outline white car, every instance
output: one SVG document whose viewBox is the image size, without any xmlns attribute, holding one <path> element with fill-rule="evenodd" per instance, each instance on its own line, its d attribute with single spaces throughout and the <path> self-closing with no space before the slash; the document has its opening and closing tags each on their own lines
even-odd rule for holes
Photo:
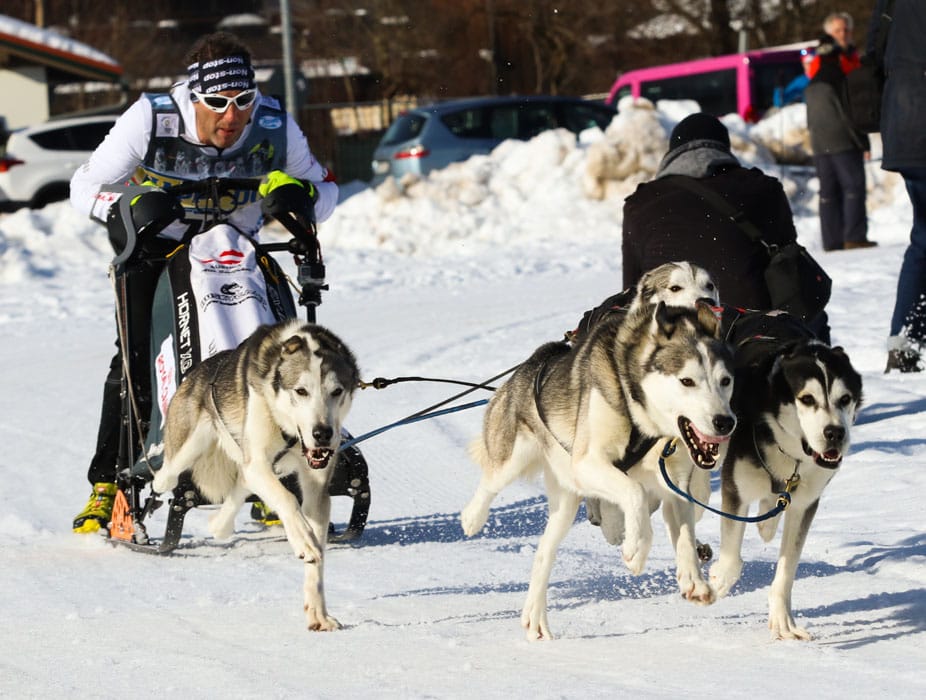
<svg viewBox="0 0 926 700">
<path fill-rule="evenodd" d="M 12 209 L 21 206 L 39 208 L 51 202 L 68 198 L 70 177 L 103 140 L 116 120 L 116 115 L 99 115 L 47 121 L 37 125 L 14 130 L 9 133 L 4 149 L 0 149 L 0 209 Z"/>
</svg>

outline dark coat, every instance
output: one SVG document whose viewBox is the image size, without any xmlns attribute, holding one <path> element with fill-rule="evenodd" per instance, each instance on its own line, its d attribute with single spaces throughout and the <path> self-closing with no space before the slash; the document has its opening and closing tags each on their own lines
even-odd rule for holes
<svg viewBox="0 0 926 700">
<path fill-rule="evenodd" d="M 817 155 L 830 155 L 852 151 L 870 151 L 869 136 L 855 129 L 848 115 L 848 106 L 846 92 L 846 79 L 838 63 L 838 58 L 834 56 L 834 60 L 826 60 L 822 62 L 817 73 L 804 90 L 804 95 L 807 111 L 807 121 L 813 153 Z"/>
<path fill-rule="evenodd" d="M 898 171 L 907 168 L 926 167 L 926 130 L 923 119 L 926 114 L 926 3 L 922 0 L 895 0 L 885 55 L 885 64 L 887 76 L 882 104 L 881 131 L 883 147 L 883 169 Z M 880 17 L 888 0 L 878 0 L 869 26 L 868 51 L 873 51 Z"/>
<path fill-rule="evenodd" d="M 692 192 L 678 185 L 676 181 L 686 175 L 671 175 L 643 184 L 625 201 L 623 225 L 623 283 L 625 288 L 633 286 L 644 272 L 667 262 L 688 261 L 707 269 L 717 284 L 722 302 L 753 309 L 768 309 L 771 305 L 763 273 L 769 259 L 763 247 L 752 242 L 737 224 L 722 215 Z M 768 243 L 783 244 L 797 239 L 791 209 L 780 182 L 756 169 L 728 166 L 716 174 L 698 179 L 747 215 Z"/>
</svg>

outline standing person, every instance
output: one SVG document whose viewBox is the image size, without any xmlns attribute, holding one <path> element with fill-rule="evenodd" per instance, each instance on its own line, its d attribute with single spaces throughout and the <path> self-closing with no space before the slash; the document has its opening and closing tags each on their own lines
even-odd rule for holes
<svg viewBox="0 0 926 700">
<path fill-rule="evenodd" d="M 819 212 L 823 249 L 827 251 L 871 247 L 878 244 L 867 239 L 867 222 L 865 176 L 865 163 L 870 147 L 868 136 L 855 128 L 848 115 L 846 80 L 839 63 L 841 51 L 838 45 L 828 37 L 822 37 L 816 54 L 820 61 L 817 72 L 805 89 L 804 97 L 807 107 L 807 121 L 813 153 L 813 159 L 820 185 L 819 200 Z"/>
<path fill-rule="evenodd" d="M 912 204 L 913 218 L 910 242 L 905 252 L 899 275 L 895 305 L 891 319 L 886 372 L 896 369 L 902 372 L 922 371 L 922 349 L 926 343 L 926 130 L 922 124 L 926 109 L 926 4 L 920 0 L 894 0 L 884 60 L 887 77 L 882 102 L 881 131 L 883 150 L 882 169 L 899 172 L 903 178 Z M 874 53 L 879 24 L 888 4 L 888 0 L 877 0 L 869 27 L 867 50 Z"/>
<path fill-rule="evenodd" d="M 845 12 L 836 12 L 828 14 L 822 25 L 823 33 L 839 46 L 840 50 L 839 63 L 843 73 L 847 74 L 861 65 L 861 59 L 858 51 L 852 42 L 854 25 L 851 15 Z M 816 75 L 821 61 L 819 56 L 815 56 L 807 69 L 808 76 L 812 78 Z"/>
<path fill-rule="evenodd" d="M 143 245 L 152 247 L 148 260 L 134 272 L 127 316 L 133 325 L 131 353 L 141 416 L 150 405 L 149 358 L 149 323 L 154 287 L 164 263 L 164 252 L 203 230 L 191 212 L 185 219 L 175 200 L 163 192 L 172 185 L 224 174 L 239 177 L 268 176 L 261 195 L 287 201 L 287 209 L 307 221 L 328 219 L 335 207 L 339 190 L 327 170 L 316 161 L 300 128 L 275 99 L 262 96 L 256 86 L 249 50 L 233 35 L 221 32 L 202 37 L 193 46 L 185 59 L 189 78 L 173 86 L 168 94 L 143 94 L 116 122 L 108 136 L 71 179 L 71 204 L 80 212 L 106 221 L 110 201 L 97 195 L 103 185 L 131 180 L 160 185 L 134 199 L 132 209 L 137 225 L 140 217 L 150 224 Z M 72 522 L 75 533 L 95 532 L 110 521 L 114 498 L 120 430 L 122 357 L 118 342 L 105 384 L 97 445 L 87 473 L 93 491 L 87 504 Z M 229 229 L 228 235 L 256 236 L 262 224 L 261 202 L 255 197 L 238 197 L 227 224 L 217 224 Z"/>
<path fill-rule="evenodd" d="M 768 310 L 772 301 L 763 275 L 770 259 L 764 247 L 752 241 L 738 224 L 685 185 L 683 179 L 690 178 L 722 197 L 758 229 L 767 244 L 781 246 L 797 240 L 791 208 L 780 182 L 756 168 L 743 168 L 732 153 L 728 130 L 717 118 L 705 113 L 695 113 L 680 121 L 671 132 L 668 151 L 663 158 L 653 181 L 641 184 L 625 201 L 623 213 L 622 248 L 623 285 L 625 289 L 635 285 L 644 272 L 665 263 L 683 260 L 707 269 L 718 286 L 722 302 L 749 309 Z M 810 323 L 821 340 L 830 341 L 825 311 Z"/>
</svg>

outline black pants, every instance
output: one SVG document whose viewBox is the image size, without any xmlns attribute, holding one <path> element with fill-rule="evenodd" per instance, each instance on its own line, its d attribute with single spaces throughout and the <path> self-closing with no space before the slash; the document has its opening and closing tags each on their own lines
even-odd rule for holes
<svg viewBox="0 0 926 700">
<path fill-rule="evenodd" d="M 814 155 L 814 163 L 818 174 L 820 186 L 819 199 L 819 211 L 822 242 L 824 250 L 841 249 L 847 242 L 860 242 L 867 239 L 867 222 L 864 160 L 862 151 L 853 150 L 834 154 Z"/>
<path fill-rule="evenodd" d="M 139 418 L 147 425 L 151 412 L 150 343 L 151 307 L 158 278 L 163 267 L 163 261 L 141 263 L 125 272 L 126 298 L 126 315 L 129 345 L 129 367 L 132 378 Z M 114 482 L 117 474 L 123 409 L 121 394 L 123 367 L 121 348 L 116 340 L 117 351 L 111 362 L 104 386 L 100 421 L 96 448 L 88 470 L 88 479 L 91 484 L 99 482 Z M 138 444 L 130 445 L 130 458 L 133 463 L 137 456 Z"/>
</svg>

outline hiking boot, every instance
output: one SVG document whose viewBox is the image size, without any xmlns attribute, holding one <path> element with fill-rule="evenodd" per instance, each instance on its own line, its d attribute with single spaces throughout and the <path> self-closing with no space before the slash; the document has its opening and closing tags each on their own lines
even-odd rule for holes
<svg viewBox="0 0 926 700">
<path fill-rule="evenodd" d="M 920 372 L 923 368 L 920 364 L 921 356 L 917 350 L 910 348 L 896 348 L 889 350 L 886 367 L 883 373 L 888 373 L 893 370 L 897 370 L 902 373 Z"/>
<path fill-rule="evenodd" d="M 86 506 L 75 518 L 73 522 L 73 532 L 81 534 L 95 533 L 110 523 L 113 508 L 114 498 L 117 492 L 117 487 L 115 483 L 103 482 L 93 484 L 93 490 Z"/>
<path fill-rule="evenodd" d="M 278 515 L 265 504 L 261 501 L 253 501 L 251 508 L 251 518 L 256 521 L 261 523 L 266 526 L 280 525 L 281 521 Z"/>
<path fill-rule="evenodd" d="M 844 243 L 844 249 L 849 250 L 854 249 L 858 249 L 875 247 L 879 244 L 875 241 L 868 240 L 854 241 L 848 241 Z"/>
</svg>

